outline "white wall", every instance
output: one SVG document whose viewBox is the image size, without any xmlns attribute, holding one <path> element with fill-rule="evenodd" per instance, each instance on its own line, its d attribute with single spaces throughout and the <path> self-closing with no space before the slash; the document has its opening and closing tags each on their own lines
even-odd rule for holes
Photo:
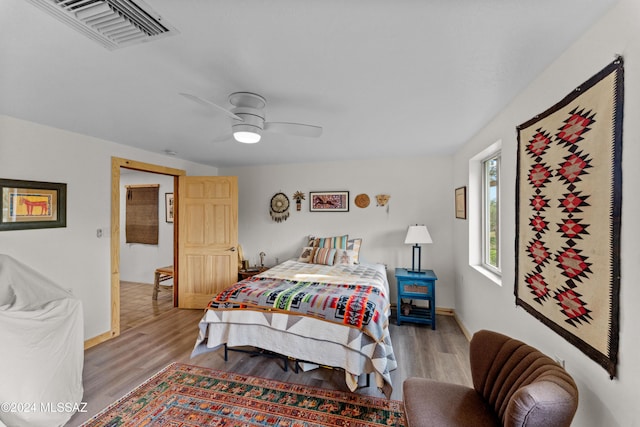
<svg viewBox="0 0 640 427">
<path fill-rule="evenodd" d="M 388 267 L 392 301 L 396 298 L 394 272 L 395 267 L 411 266 L 411 247 L 403 243 L 408 225 L 419 223 L 427 226 L 435 243 L 422 246 L 422 268 L 433 269 L 438 277 L 436 299 L 437 307 L 452 308 L 454 303 L 454 280 L 452 242 L 452 229 L 454 217 L 452 174 L 452 158 L 433 158 L 393 159 L 238 168 L 220 168 L 220 175 L 238 175 L 239 189 L 239 241 L 252 265 L 259 261 L 259 252 L 264 251 L 267 255 L 265 264 L 273 265 L 278 257 L 280 261 L 298 256 L 307 235 L 328 236 L 347 234 L 352 238 L 363 237 L 361 256 L 368 261 L 385 263 Z M 309 191 L 345 191 L 350 191 L 350 211 L 341 213 L 309 212 Z M 289 198 L 292 205 L 289 219 L 280 223 L 274 222 L 269 215 L 269 206 L 272 195 L 280 191 L 284 192 Z M 369 194 L 371 205 L 363 209 L 355 206 L 354 199 L 360 193 Z M 296 211 L 292 196 L 297 190 L 307 194 L 300 212 Z M 387 207 L 376 207 L 376 194 L 389 194 L 391 197 Z"/>
<path fill-rule="evenodd" d="M 173 176 L 130 170 L 121 169 L 120 190 L 120 280 L 142 283 L 153 283 L 155 268 L 173 265 L 174 223 L 166 223 L 165 204 L 165 193 L 174 193 L 174 180 Z M 126 243 L 126 186 L 144 184 L 159 184 L 158 214 L 158 244 L 154 245 L 134 243 Z M 163 281 L 163 285 L 172 285 L 172 280 Z"/>
<path fill-rule="evenodd" d="M 67 183 L 67 228 L 6 231 L 0 232 L 0 253 L 7 254 L 28 265 L 67 289 L 82 301 L 85 321 L 84 326 L 85 340 L 110 331 L 110 238 L 111 156 L 126 158 L 163 166 L 186 170 L 188 175 L 217 175 L 217 169 L 158 154 L 135 149 L 111 142 L 0 115 L 0 177 L 7 179 L 16 179 Z M 98 227 L 107 230 L 102 238 L 95 237 Z"/>
<path fill-rule="evenodd" d="M 455 186 L 469 185 L 469 160 L 495 141 L 502 140 L 502 229 L 503 267 L 502 286 L 497 285 L 468 266 L 469 221 L 454 223 L 456 266 L 456 313 L 471 333 L 483 328 L 497 330 L 528 342 L 549 355 L 557 355 L 566 360 L 566 367 L 578 384 L 580 395 L 579 409 L 573 425 L 582 427 L 619 426 L 640 426 L 640 409 L 637 404 L 640 400 L 640 345 L 635 327 L 640 324 L 640 312 L 637 308 L 640 298 L 640 289 L 637 285 L 637 277 L 640 273 L 640 250 L 639 246 L 640 224 L 636 219 L 640 206 L 637 190 L 640 185 L 640 169 L 635 165 L 640 156 L 640 120 L 640 57 L 640 1 L 624 0 L 582 37 L 462 149 L 454 158 Z M 616 54 L 623 54 L 625 61 L 625 96 L 623 146 L 623 204 L 622 217 L 620 337 L 618 378 L 611 380 L 604 369 L 558 335 L 515 305 L 514 287 L 514 271 L 516 148 L 516 127 L 554 104 L 575 88 L 614 60 Z"/>
</svg>

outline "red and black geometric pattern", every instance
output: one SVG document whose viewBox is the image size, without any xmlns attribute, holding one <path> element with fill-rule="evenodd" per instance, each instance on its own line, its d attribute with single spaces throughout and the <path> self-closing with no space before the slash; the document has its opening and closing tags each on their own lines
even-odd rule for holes
<svg viewBox="0 0 640 427">
<path fill-rule="evenodd" d="M 534 210 L 539 211 L 544 211 L 549 204 L 550 200 L 549 198 L 545 198 L 545 197 L 538 194 L 531 198 L 530 203 L 531 206 Z"/>
<path fill-rule="evenodd" d="M 579 208 L 590 205 L 586 201 L 589 196 L 585 195 L 578 191 L 579 192 L 565 193 L 559 201 L 558 207 L 562 208 L 564 212 L 571 214 L 575 213 L 579 213 L 584 212 Z"/>
<path fill-rule="evenodd" d="M 556 259 L 558 267 L 562 269 L 562 274 L 570 279 L 574 280 L 581 281 L 581 278 L 587 278 L 590 272 L 589 268 L 591 264 L 585 261 L 587 258 L 581 255 L 582 250 L 570 248 L 563 248 L 565 250 L 557 255 Z"/>
<path fill-rule="evenodd" d="M 568 184 L 574 183 L 576 181 L 580 181 L 580 175 L 585 174 L 585 169 L 590 168 L 591 161 L 587 155 L 583 155 L 581 152 L 576 154 L 573 153 L 565 157 L 565 161 L 560 167 L 558 171 L 559 176 Z"/>
<path fill-rule="evenodd" d="M 539 215 L 535 215 L 531 220 L 531 228 L 539 233 L 542 233 L 548 230 L 548 225 L 546 221 L 545 222 L 545 218 Z"/>
<path fill-rule="evenodd" d="M 550 293 L 549 288 L 546 283 L 544 278 L 541 274 L 537 273 L 528 274 L 524 277 L 528 285 L 532 290 L 536 298 L 535 298 L 537 302 L 541 303 L 548 298 Z"/>
<path fill-rule="evenodd" d="M 565 125 L 556 134 L 557 140 L 565 145 L 565 147 L 570 147 L 584 139 L 582 135 L 590 130 L 589 126 L 593 124 L 594 122 L 595 113 L 576 107 L 570 113 L 569 117 L 564 121 Z"/>
<path fill-rule="evenodd" d="M 567 218 L 560 224 L 558 224 L 558 231 L 563 234 L 561 235 L 565 238 L 569 240 L 578 239 L 582 239 L 582 235 L 588 235 L 587 228 L 590 226 L 581 224 L 582 219 L 571 218 Z"/>
<path fill-rule="evenodd" d="M 557 292 L 554 298 L 556 299 L 558 305 L 567 318 L 568 323 L 574 326 L 588 319 L 591 320 L 590 311 L 586 307 L 584 303 L 581 299 L 581 295 L 574 290 L 569 288 L 563 288 Z"/>
<path fill-rule="evenodd" d="M 527 246 L 528 255 L 535 269 L 525 274 L 525 280 L 537 303 L 544 304 L 549 294 L 548 281 L 542 268 L 553 259 L 562 276 L 566 278 L 565 282 L 556 284 L 555 299 L 559 301 L 559 309 L 568 324 L 574 327 L 590 321 L 588 305 L 576 290 L 583 279 L 589 277 L 591 264 L 581 249 L 576 248 L 576 240 L 580 240 L 590 224 L 584 224 L 584 218 L 575 217 L 588 205 L 589 195 L 577 189 L 583 175 L 588 173 L 591 161 L 584 150 L 577 150 L 584 134 L 590 130 L 589 125 L 595 122 L 595 113 L 575 108 L 564 121 L 564 125 L 556 131 L 554 139 L 549 138 L 550 132 L 540 127 L 527 145 L 524 152 L 534 161 L 528 172 L 527 181 L 533 195 L 530 205 L 532 207 L 529 225 L 535 240 L 530 241 Z M 565 246 L 561 247 L 556 254 L 552 254 L 550 248 L 545 243 L 545 235 L 549 229 L 547 222 L 539 212 L 556 207 L 562 221 L 556 225 L 561 232 Z M 545 162 L 546 154 L 553 143 L 558 150 L 565 149 L 568 153 L 563 157 L 564 161 L 554 169 Z M 549 204 L 554 198 L 545 192 L 545 188 L 554 181 L 568 190 L 555 199 L 558 203 Z"/>
<path fill-rule="evenodd" d="M 550 135 L 543 130 L 544 129 L 539 128 L 527 147 L 527 153 L 531 156 L 537 158 L 543 155 L 546 150 L 551 143 Z"/>
<path fill-rule="evenodd" d="M 549 262 L 550 255 L 549 251 L 540 240 L 532 241 L 528 247 L 529 255 L 533 261 L 537 265 L 542 265 Z"/>
<path fill-rule="evenodd" d="M 544 164 L 535 164 L 531 169 L 529 175 L 529 181 L 534 188 L 544 187 L 544 185 L 550 181 L 550 177 L 552 176 L 552 172 L 548 166 Z"/>
</svg>

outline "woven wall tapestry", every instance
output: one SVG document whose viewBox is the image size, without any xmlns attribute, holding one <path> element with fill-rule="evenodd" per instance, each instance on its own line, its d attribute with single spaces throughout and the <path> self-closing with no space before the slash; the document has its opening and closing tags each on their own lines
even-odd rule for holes
<svg viewBox="0 0 640 427">
<path fill-rule="evenodd" d="M 516 188 L 516 264 L 515 287 L 516 303 L 604 367 L 613 379 L 616 374 L 618 343 L 618 325 L 620 269 L 619 252 L 622 193 L 622 178 L 623 60 L 618 58 L 553 107 L 518 127 L 517 181 Z"/>
<path fill-rule="evenodd" d="M 127 243 L 158 244 L 158 201 L 159 185 L 128 185 L 126 197 L 126 222 L 125 231 Z"/>
</svg>

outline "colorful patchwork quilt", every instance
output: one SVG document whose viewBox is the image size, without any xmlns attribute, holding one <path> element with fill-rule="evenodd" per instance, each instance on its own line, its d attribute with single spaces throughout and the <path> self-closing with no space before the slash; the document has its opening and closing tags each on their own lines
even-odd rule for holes
<svg viewBox="0 0 640 427">
<path fill-rule="evenodd" d="M 388 318 L 384 315 L 389 309 L 388 298 L 380 288 L 366 284 L 336 284 L 271 278 L 256 276 L 239 282 L 220 293 L 209 304 L 208 309 L 245 309 L 290 312 L 342 324 L 360 329 L 376 340 L 382 339 L 384 330 L 388 325 Z"/>
</svg>

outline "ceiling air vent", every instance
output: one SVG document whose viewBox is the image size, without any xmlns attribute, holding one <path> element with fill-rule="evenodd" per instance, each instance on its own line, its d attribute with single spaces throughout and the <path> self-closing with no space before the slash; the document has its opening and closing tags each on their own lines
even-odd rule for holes
<svg viewBox="0 0 640 427">
<path fill-rule="evenodd" d="M 177 34 L 179 32 L 166 22 L 142 0 L 70 0 L 27 0 L 110 50 Z"/>
</svg>

